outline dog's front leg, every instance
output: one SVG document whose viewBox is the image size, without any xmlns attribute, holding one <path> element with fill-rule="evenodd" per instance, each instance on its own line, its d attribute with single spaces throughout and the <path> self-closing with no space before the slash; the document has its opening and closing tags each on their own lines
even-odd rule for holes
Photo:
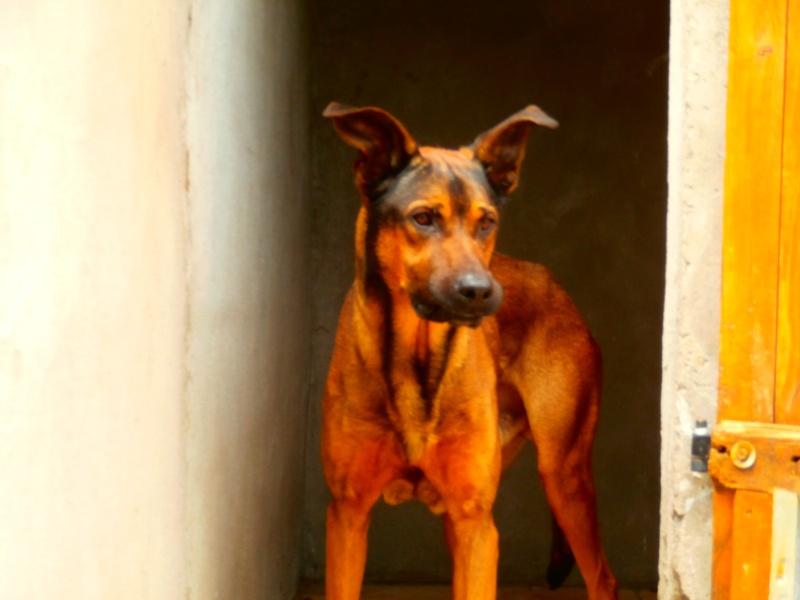
<svg viewBox="0 0 800 600">
<path fill-rule="evenodd" d="M 367 549 L 367 534 L 371 505 L 367 506 L 362 502 L 338 499 L 333 499 L 330 504 L 327 513 L 326 570 L 326 600 L 358 600 L 364 572 Z"/>
<path fill-rule="evenodd" d="M 453 600 L 496 600 L 496 591 L 498 552 L 498 535 L 492 515 L 492 507 L 496 493 L 500 468 L 500 453 L 496 438 L 491 432 L 479 431 L 440 444 L 432 455 L 429 464 L 424 470 L 431 483 L 440 491 L 446 511 L 443 517 L 446 536 L 453 560 Z"/>
<path fill-rule="evenodd" d="M 473 510 L 454 515 L 450 513 L 444 514 L 445 527 L 451 531 L 452 538 L 451 549 L 453 560 L 453 600 L 494 600 L 496 596 L 496 589 L 498 554 L 498 535 L 490 510 Z"/>
<path fill-rule="evenodd" d="M 392 436 L 360 436 L 352 433 L 360 428 L 351 423 L 346 427 L 333 430 L 333 425 L 340 427 L 342 422 L 330 419 L 323 435 L 323 457 L 327 481 L 332 494 L 332 500 L 327 511 L 326 552 L 326 600 L 357 600 L 359 597 L 367 553 L 367 534 L 371 509 L 377 501 L 386 485 L 397 476 L 399 461 L 396 442 Z M 361 423 L 360 430 L 369 430 L 369 426 Z"/>
</svg>

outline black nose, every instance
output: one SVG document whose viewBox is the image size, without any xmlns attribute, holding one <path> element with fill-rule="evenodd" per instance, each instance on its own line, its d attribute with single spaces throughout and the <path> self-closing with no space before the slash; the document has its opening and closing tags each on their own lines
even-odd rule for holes
<svg viewBox="0 0 800 600">
<path fill-rule="evenodd" d="M 458 277 L 455 283 L 456 292 L 469 302 L 479 302 L 487 300 L 492 296 L 493 286 L 491 279 L 487 275 L 476 273 L 468 273 Z"/>
</svg>

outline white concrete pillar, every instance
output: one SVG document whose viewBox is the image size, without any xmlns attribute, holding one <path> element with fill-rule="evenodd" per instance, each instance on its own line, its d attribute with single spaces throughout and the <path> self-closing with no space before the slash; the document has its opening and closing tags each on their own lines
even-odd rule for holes
<svg viewBox="0 0 800 600">
<path fill-rule="evenodd" d="M 174 600 L 178 598 L 289 598 L 295 581 L 299 523 L 290 517 L 301 496 L 301 478 L 296 474 L 305 410 L 307 235 L 305 112 L 301 23 L 295 2 L 106 0 L 7 0 L 0 5 L 0 482 L 0 596 L 17 600 Z"/>
<path fill-rule="evenodd" d="M 671 8 L 668 182 L 669 186 L 666 289 L 663 342 L 662 416 L 662 484 L 659 598 L 698 600 L 710 597 L 712 528 L 711 485 L 708 476 L 693 476 L 690 471 L 691 437 L 695 420 L 704 419 L 713 424 L 716 413 L 719 325 L 722 196 L 725 136 L 728 30 L 728 2 L 724 0 L 672 0 Z"/>
<path fill-rule="evenodd" d="M 305 61 L 300 4 L 294 0 L 269 1 L 204 0 L 195 2 L 192 14 L 189 79 L 189 147 L 191 316 L 189 357 L 188 521 L 191 599 L 289 598 L 299 569 L 305 426 L 310 347 L 309 316 L 310 205 L 308 199 Z"/>
</svg>

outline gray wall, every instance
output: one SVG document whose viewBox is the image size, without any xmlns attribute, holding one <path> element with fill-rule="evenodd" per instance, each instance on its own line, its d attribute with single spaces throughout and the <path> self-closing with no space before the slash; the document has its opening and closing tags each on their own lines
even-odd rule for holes
<svg viewBox="0 0 800 600">
<path fill-rule="evenodd" d="M 188 596 L 202 600 L 214 598 L 282 600 L 293 596 L 299 565 L 303 477 L 302 470 L 309 361 L 309 244 L 311 217 L 309 195 L 305 25 L 300 3 L 290 0 L 196 0 L 191 14 L 188 82 L 188 250 L 189 316 L 187 323 L 187 450 Z"/>
<path fill-rule="evenodd" d="M 661 322 L 664 292 L 665 232 L 668 2 L 654 0 L 561 3 L 523 0 L 457 3 L 390 0 L 382 3 L 347 0 L 314 4 L 311 12 L 312 70 L 313 326 L 312 391 L 309 423 L 305 513 L 304 576 L 318 580 L 324 575 L 324 511 L 327 499 L 319 457 L 320 400 L 341 300 L 352 278 L 352 233 L 358 201 L 352 183 L 353 151 L 340 142 L 329 123 L 317 116 L 328 101 L 376 105 L 392 110 L 422 143 L 452 145 L 471 142 L 475 135 L 529 103 L 537 103 L 561 122 L 561 129 L 533 133 L 520 187 L 506 209 L 499 249 L 516 257 L 538 261 L 550 267 L 578 304 L 604 351 L 606 377 L 604 403 L 595 454 L 601 525 L 609 559 L 622 583 L 655 586 L 659 536 L 659 411 Z M 374 580 L 448 581 L 450 565 L 439 521 L 413 502 L 394 509 L 381 504 L 374 510 L 366 578 Z M 533 450 L 525 452 L 504 478 L 495 511 L 501 538 L 500 577 L 509 582 L 542 582 L 549 549 L 549 515 L 535 471 Z"/>
</svg>

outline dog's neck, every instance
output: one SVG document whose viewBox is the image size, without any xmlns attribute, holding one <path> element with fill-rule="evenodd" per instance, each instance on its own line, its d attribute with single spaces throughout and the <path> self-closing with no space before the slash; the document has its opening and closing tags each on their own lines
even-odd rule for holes
<svg viewBox="0 0 800 600">
<path fill-rule="evenodd" d="M 435 401 L 439 385 L 446 370 L 457 327 L 446 323 L 436 323 L 422 319 L 416 315 L 406 294 L 392 294 L 391 311 L 391 371 L 394 381 L 389 382 L 396 394 L 402 393 L 402 386 L 415 381 L 419 388 L 407 390 L 422 400 L 420 408 L 425 412 L 418 415 L 419 420 L 427 420 L 433 418 L 436 410 Z"/>
<path fill-rule="evenodd" d="M 420 318 L 414 310 L 408 294 L 401 290 L 390 290 L 379 277 L 369 276 L 366 280 L 356 284 L 356 305 L 369 336 L 385 350 L 381 358 L 383 375 L 392 392 L 396 392 L 399 386 L 410 381 L 418 382 L 417 394 L 422 400 L 429 418 L 433 409 L 432 404 L 441 379 L 444 375 L 457 331 L 464 329 L 464 335 L 469 335 L 471 330 L 446 323 L 434 322 Z"/>
<path fill-rule="evenodd" d="M 456 328 L 453 324 L 428 321 L 419 317 L 413 309 L 410 297 L 404 290 L 391 289 L 380 275 L 375 259 L 369 255 L 369 239 L 367 210 L 362 208 L 356 225 L 356 276 L 355 280 L 356 306 L 371 334 L 381 337 L 380 342 L 389 350 L 387 358 L 392 362 L 383 366 L 387 371 L 413 368 L 421 388 L 420 395 L 424 398 L 433 397 L 446 365 L 446 359 Z"/>
<path fill-rule="evenodd" d="M 469 337 L 475 333 L 468 328 L 424 320 L 417 316 L 407 295 L 399 293 L 389 294 L 390 302 L 381 305 L 382 319 L 385 324 L 382 334 L 387 351 L 383 357 L 382 376 L 386 384 L 388 393 L 388 412 L 403 440 L 408 459 L 413 464 L 421 459 L 434 437 L 440 418 L 443 399 L 440 391 L 444 380 L 461 360 Z"/>
<path fill-rule="evenodd" d="M 362 356 L 377 357 L 370 367 L 383 379 L 389 398 L 389 413 L 404 441 L 409 459 L 413 461 L 421 455 L 439 418 L 439 386 L 453 363 L 458 364 L 471 336 L 476 335 L 476 330 L 422 319 L 415 312 L 408 294 L 403 290 L 390 289 L 370 263 L 368 251 L 366 214 L 362 209 L 356 228 L 356 257 L 355 306 L 366 335 L 359 339 L 367 339 L 370 346 L 385 349 L 382 353 L 371 352 L 363 347 Z"/>
</svg>

